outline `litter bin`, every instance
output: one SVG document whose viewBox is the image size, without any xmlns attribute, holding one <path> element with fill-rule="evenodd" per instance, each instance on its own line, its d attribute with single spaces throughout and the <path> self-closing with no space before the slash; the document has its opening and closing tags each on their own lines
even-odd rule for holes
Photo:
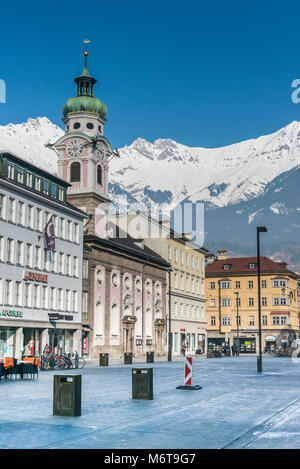
<svg viewBox="0 0 300 469">
<path fill-rule="evenodd" d="M 81 375 L 54 375 L 53 403 L 53 415 L 64 416 L 76 417 L 81 415 Z"/>
<path fill-rule="evenodd" d="M 132 399 L 153 400 L 153 368 L 132 368 Z"/>
<path fill-rule="evenodd" d="M 132 354 L 133 356 L 132 352 L 125 352 L 124 355 L 124 364 L 132 364 Z"/>
<path fill-rule="evenodd" d="M 107 353 L 100 353 L 99 356 L 99 366 L 108 366 L 109 354 Z"/>
<path fill-rule="evenodd" d="M 154 361 L 154 353 L 153 351 L 151 352 L 147 352 L 146 357 L 146 362 L 149 363 L 153 363 Z"/>
</svg>

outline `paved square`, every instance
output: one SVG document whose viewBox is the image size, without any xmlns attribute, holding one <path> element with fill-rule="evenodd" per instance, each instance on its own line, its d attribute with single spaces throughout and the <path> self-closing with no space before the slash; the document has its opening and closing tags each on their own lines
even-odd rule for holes
<svg viewBox="0 0 300 469">
<path fill-rule="evenodd" d="M 128 366 L 116 361 L 108 367 L 100 367 L 95 362 L 78 371 L 40 372 L 37 381 L 0 381 L 1 404 L 0 415 L 0 448 L 93 448 L 122 449 L 141 448 L 152 449 L 241 448 L 300 448 L 300 364 L 293 363 L 291 358 L 263 357 L 263 374 L 256 373 L 256 356 L 243 356 L 214 359 L 197 358 L 194 362 L 193 384 L 200 384 L 204 389 L 195 391 L 176 390 L 176 386 L 183 384 L 183 361 L 178 359 L 173 362 L 159 361 L 153 364 L 138 362 Z M 52 416 L 53 392 L 53 374 L 82 374 L 82 416 L 74 418 Z M 134 401 L 131 397 L 131 367 L 154 367 L 154 399 L 150 401 Z"/>
</svg>

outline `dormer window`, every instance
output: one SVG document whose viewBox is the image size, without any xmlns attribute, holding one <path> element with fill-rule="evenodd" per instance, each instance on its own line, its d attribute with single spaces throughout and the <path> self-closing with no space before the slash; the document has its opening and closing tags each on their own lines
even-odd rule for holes
<svg viewBox="0 0 300 469">
<path fill-rule="evenodd" d="M 23 168 L 19 167 L 18 166 L 17 173 L 17 180 L 19 183 L 23 183 L 24 173 Z"/>
<path fill-rule="evenodd" d="M 224 270 L 229 270 L 230 268 L 230 264 L 226 264 L 223 266 Z"/>
<path fill-rule="evenodd" d="M 255 265 L 257 264 L 251 263 L 249 265 L 249 269 L 255 269 Z"/>
</svg>

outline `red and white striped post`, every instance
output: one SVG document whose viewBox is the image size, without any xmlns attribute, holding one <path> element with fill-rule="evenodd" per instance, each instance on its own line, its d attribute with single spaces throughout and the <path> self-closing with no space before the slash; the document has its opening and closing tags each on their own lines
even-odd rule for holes
<svg viewBox="0 0 300 469">
<path fill-rule="evenodd" d="M 192 356 L 187 356 L 185 357 L 184 368 L 184 384 L 183 386 L 179 386 L 175 389 L 186 389 L 195 390 L 202 389 L 202 387 L 198 385 L 194 386 L 192 384 L 193 361 L 193 360 Z"/>
<path fill-rule="evenodd" d="M 193 363 L 193 359 L 191 356 L 187 356 L 185 359 L 185 363 L 184 378 L 184 385 L 187 386 L 191 386 L 192 384 L 192 377 Z"/>
</svg>

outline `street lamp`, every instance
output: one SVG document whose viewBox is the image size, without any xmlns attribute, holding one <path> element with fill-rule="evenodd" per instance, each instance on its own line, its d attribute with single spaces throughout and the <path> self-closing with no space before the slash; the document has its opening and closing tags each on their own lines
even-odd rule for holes
<svg viewBox="0 0 300 469">
<path fill-rule="evenodd" d="M 169 317 L 168 315 L 169 323 L 168 344 L 168 361 L 172 361 L 172 339 L 171 320 L 171 275 L 172 269 L 169 269 L 168 274 L 168 279 L 169 289 L 168 293 L 169 299 Z"/>
<path fill-rule="evenodd" d="M 239 356 L 240 347 L 239 334 L 239 292 L 235 292 L 236 298 L 237 316 L 236 315 L 237 329 L 237 356 Z"/>
<path fill-rule="evenodd" d="M 262 372 L 262 347 L 261 332 L 262 334 L 261 327 L 261 282 L 260 278 L 261 276 L 260 255 L 260 233 L 264 233 L 268 231 L 266 227 L 257 227 L 257 262 L 258 284 L 258 311 L 259 333 L 259 355 L 257 359 L 257 372 Z"/>
</svg>

